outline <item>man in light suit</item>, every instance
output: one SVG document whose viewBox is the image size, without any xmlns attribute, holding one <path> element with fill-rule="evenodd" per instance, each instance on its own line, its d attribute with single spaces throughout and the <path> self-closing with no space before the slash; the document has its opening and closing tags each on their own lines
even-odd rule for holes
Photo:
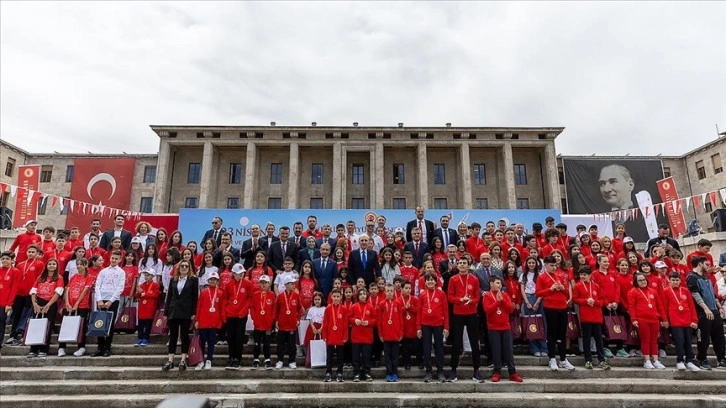
<svg viewBox="0 0 726 408">
<path fill-rule="evenodd" d="M 413 241 L 405 243 L 403 251 L 405 252 L 407 251 L 413 253 L 413 260 L 412 264 L 416 267 L 421 269 L 423 262 L 423 258 L 426 253 L 430 252 L 430 249 L 427 243 L 422 240 L 422 234 L 418 227 L 414 227 L 411 233 Z"/>
<path fill-rule="evenodd" d="M 204 243 L 205 243 L 207 239 L 211 238 L 215 239 L 217 247 L 220 246 L 221 242 L 222 234 L 226 232 L 226 229 L 222 227 L 223 222 L 222 218 L 218 217 L 214 217 L 212 221 L 212 229 L 206 231 L 202 239 L 199 243 L 199 247 L 204 247 Z"/>
<path fill-rule="evenodd" d="M 358 278 L 363 278 L 367 288 L 370 283 L 374 282 L 377 276 L 380 276 L 381 270 L 376 251 L 369 249 L 370 239 L 367 235 L 361 235 L 359 238 L 359 249 L 351 251 L 348 262 L 349 269 L 350 283 L 354 284 Z"/>
<path fill-rule="evenodd" d="M 116 215 L 114 218 L 114 228 L 105 231 L 100 238 L 99 246 L 107 251 L 111 246 L 111 242 L 114 237 L 120 237 L 122 242 L 122 249 L 127 250 L 130 248 L 132 236 L 131 232 L 123 228 L 125 217 L 122 215 Z"/>
<path fill-rule="evenodd" d="M 408 222 L 406 229 L 406 239 L 408 243 L 413 239 L 411 234 L 413 229 L 417 227 L 421 230 L 423 239 L 430 245 L 433 238 L 433 234 L 435 227 L 434 223 L 432 221 L 424 219 L 424 208 L 421 206 L 417 206 L 415 210 L 416 219 Z"/>
<path fill-rule="evenodd" d="M 278 272 L 283 270 L 283 262 L 286 257 L 291 257 L 295 263 L 298 251 L 293 240 L 289 240 L 290 229 L 286 225 L 279 228 L 279 240 L 274 242 L 269 246 L 268 253 L 268 264 L 272 267 L 274 271 Z"/>
<path fill-rule="evenodd" d="M 448 247 L 448 245 L 452 244 L 456 245 L 459 239 L 457 231 L 449 227 L 450 220 L 447 214 L 440 218 L 440 223 L 441 227 L 434 230 L 433 235 L 434 237 L 438 237 L 442 240 L 444 249 Z"/>
<path fill-rule="evenodd" d="M 323 243 L 320 248 L 321 257 L 314 260 L 313 265 L 314 276 L 317 278 L 318 284 L 323 295 L 323 299 L 327 301 L 329 293 L 332 291 L 333 285 L 333 281 L 338 274 L 337 263 L 330 258 L 329 257 L 331 250 L 331 246 L 327 243 Z"/>
</svg>

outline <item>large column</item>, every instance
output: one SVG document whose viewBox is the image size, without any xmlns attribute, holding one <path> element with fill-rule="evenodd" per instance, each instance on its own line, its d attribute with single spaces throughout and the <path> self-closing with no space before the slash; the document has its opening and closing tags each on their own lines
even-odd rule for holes
<svg viewBox="0 0 726 408">
<path fill-rule="evenodd" d="M 252 141 L 247 142 L 246 155 L 245 182 L 244 190 L 243 208 L 250 209 L 255 207 L 255 196 L 256 188 L 255 184 L 256 180 L 256 144 Z"/>
<path fill-rule="evenodd" d="M 385 195 L 384 158 L 384 149 L 382 141 L 375 144 L 375 165 L 374 169 L 375 187 L 375 191 L 371 201 L 373 208 L 380 209 L 385 208 L 385 200 L 384 193 Z"/>
<path fill-rule="evenodd" d="M 502 160 L 503 164 L 504 188 L 503 192 L 504 196 L 502 201 L 500 204 L 509 209 L 516 209 L 516 192 L 514 179 L 512 146 L 510 142 L 505 142 L 502 148 Z"/>
<path fill-rule="evenodd" d="M 544 150 L 544 158 L 545 164 L 544 169 L 545 173 L 543 179 L 543 184 L 545 188 L 546 197 L 545 198 L 545 208 L 554 209 L 561 209 L 561 200 L 559 182 L 559 176 L 554 141 L 546 143 Z"/>
<path fill-rule="evenodd" d="M 214 179 L 214 150 L 215 148 L 211 141 L 205 141 L 203 149 L 202 164 L 200 186 L 199 208 L 213 208 L 217 205 L 215 201 L 216 195 L 216 188 L 217 180 Z"/>
<path fill-rule="evenodd" d="M 342 151 L 341 143 L 338 142 L 333 145 L 333 169 L 332 204 L 332 209 L 340 209 L 345 208 L 345 203 L 341 201 L 342 193 L 343 174 Z"/>
<path fill-rule="evenodd" d="M 154 190 L 153 207 L 153 213 L 166 213 L 170 211 L 169 204 L 170 187 L 169 182 L 173 169 L 170 168 L 171 147 L 168 141 L 161 138 L 156 170 L 156 177 Z"/>
<path fill-rule="evenodd" d="M 417 149 L 418 179 L 417 177 L 418 185 L 418 193 L 416 206 L 424 206 L 424 208 L 428 208 L 429 204 L 428 195 L 428 168 L 427 151 L 425 143 L 419 142 Z"/>
<path fill-rule="evenodd" d="M 290 145 L 290 151 L 288 181 L 288 209 L 294 209 L 298 208 L 299 171 L 299 144 L 293 141 Z"/>
<path fill-rule="evenodd" d="M 460 208 L 469 209 L 473 208 L 472 199 L 472 186 L 471 175 L 470 152 L 468 143 L 462 143 L 460 147 L 460 159 L 461 173 L 460 203 Z"/>
</svg>

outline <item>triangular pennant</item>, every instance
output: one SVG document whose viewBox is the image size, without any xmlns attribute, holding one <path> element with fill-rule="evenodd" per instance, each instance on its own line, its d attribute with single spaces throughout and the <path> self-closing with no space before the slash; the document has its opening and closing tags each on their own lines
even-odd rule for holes
<svg viewBox="0 0 726 408">
<path fill-rule="evenodd" d="M 14 185 L 10 185 L 10 194 L 13 199 L 16 195 L 17 189 L 18 187 Z M 726 199 L 725 200 L 726 202 Z"/>
<path fill-rule="evenodd" d="M 35 192 L 32 190 L 27 190 L 26 193 L 26 202 L 28 207 L 30 207 L 33 200 L 33 197 Z"/>
<path fill-rule="evenodd" d="M 51 207 L 54 208 L 55 208 L 58 202 L 58 196 L 53 196 L 51 200 Z"/>
<path fill-rule="evenodd" d="M 661 212 L 663 212 L 665 211 L 666 202 L 662 202 L 661 204 L 660 202 Z"/>
<path fill-rule="evenodd" d="M 684 211 L 688 212 L 690 207 L 690 204 L 691 200 L 695 197 L 688 197 L 683 200 L 685 200 L 686 210 Z"/>
<path fill-rule="evenodd" d="M 707 193 L 709 194 L 709 199 L 712 204 L 713 207 L 717 207 L 718 205 L 717 198 L 717 194 L 715 191 Z"/>
<path fill-rule="evenodd" d="M 707 203 L 707 199 L 708 193 L 704 193 L 700 195 L 702 205 L 705 207 Z"/>
<path fill-rule="evenodd" d="M 0 183 L 0 187 L 1 193 L 2 194 L 4 195 L 8 188 L 8 185 L 5 183 Z"/>
<path fill-rule="evenodd" d="M 62 215 L 66 206 L 65 200 L 61 198 L 59 201 L 59 204 L 61 213 Z"/>
<path fill-rule="evenodd" d="M 694 196 L 693 197 L 693 202 L 694 208 L 699 208 L 701 205 L 702 201 L 702 197 L 698 195 Z"/>
<path fill-rule="evenodd" d="M 650 216 L 651 207 L 649 206 L 645 206 L 645 212 L 644 217 L 646 217 L 646 218 Z"/>
<path fill-rule="evenodd" d="M 680 205 L 680 201 L 682 200 L 675 200 L 670 203 L 673 209 L 674 214 L 677 215 L 679 214 L 681 209 Z"/>
<path fill-rule="evenodd" d="M 726 188 L 723 188 L 719 190 L 719 193 L 721 197 L 723 204 L 726 205 Z"/>
<path fill-rule="evenodd" d="M 654 212 L 656 217 L 658 217 L 660 212 L 661 206 L 662 205 L 656 204 L 654 206 Z"/>
<path fill-rule="evenodd" d="M 70 200 L 70 210 L 71 212 L 75 212 L 75 207 L 76 201 L 74 200 Z"/>
</svg>

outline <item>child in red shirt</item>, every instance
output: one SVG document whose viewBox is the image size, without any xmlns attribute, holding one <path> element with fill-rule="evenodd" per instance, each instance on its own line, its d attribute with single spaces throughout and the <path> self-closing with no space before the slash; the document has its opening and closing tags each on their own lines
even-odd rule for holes
<svg viewBox="0 0 726 408">
<path fill-rule="evenodd" d="M 302 307 L 299 294 L 294 290 L 297 279 L 295 275 L 286 275 L 284 279 L 285 290 L 280 293 L 277 298 L 276 308 L 276 312 L 277 344 L 277 356 L 278 360 L 276 364 L 276 369 L 282 369 L 285 351 L 288 355 L 288 364 L 290 369 L 296 369 L 296 363 L 295 358 L 296 352 L 297 328 L 299 325 L 302 314 Z"/>
<path fill-rule="evenodd" d="M 336 381 L 343 383 L 344 345 L 348 340 L 348 311 L 346 307 L 341 304 L 341 292 L 337 289 L 333 289 L 331 293 L 332 297 L 332 303 L 327 306 L 324 313 L 322 328 L 322 336 L 326 343 L 327 350 L 326 359 L 326 373 L 324 382 L 332 382 L 332 366 L 333 356 L 337 357 L 337 364 Z"/>
<path fill-rule="evenodd" d="M 444 338 L 449 336 L 449 317 L 447 296 L 442 289 L 437 288 L 437 277 L 430 273 L 424 276 L 425 284 L 425 288 L 420 292 L 419 297 L 418 311 L 416 315 L 417 331 L 417 336 L 423 340 L 423 356 L 426 372 L 424 382 L 432 382 L 431 348 L 432 346 L 432 336 L 434 346 L 438 381 L 442 383 L 447 381 L 443 371 L 444 347 Z"/>
<path fill-rule="evenodd" d="M 552 256 L 548 256 L 543 259 L 546 268 L 536 281 L 535 296 L 543 298 L 544 311 L 547 328 L 547 344 L 550 370 L 557 371 L 558 366 L 556 358 L 556 351 L 560 358 L 559 367 L 572 372 L 575 368 L 566 358 L 567 307 L 569 292 L 569 285 L 564 277 L 557 273 L 557 260 Z"/>
<path fill-rule="evenodd" d="M 7 314 L 12 308 L 17 291 L 17 287 L 20 279 L 20 271 L 11 264 L 15 256 L 13 252 L 7 251 L 0 254 L 0 349 L 2 349 L 2 345 L 4 341 Z"/>
<path fill-rule="evenodd" d="M 512 300 L 507 293 L 502 292 L 502 280 L 496 275 L 490 276 L 490 291 L 485 294 L 483 298 L 483 309 L 486 314 L 486 318 L 488 331 L 488 337 L 492 355 L 492 359 L 494 366 L 493 373 L 491 377 L 491 382 L 499 382 L 501 378 L 501 374 L 502 362 L 506 363 L 509 375 L 509 380 L 515 382 L 523 382 L 522 378 L 516 371 L 513 354 L 513 343 L 511 327 L 509 317 L 515 310 Z"/>
<path fill-rule="evenodd" d="M 599 363 L 598 367 L 604 370 L 609 370 L 610 366 L 605 358 L 603 344 L 602 327 L 604 320 L 602 309 L 607 302 L 604 294 L 598 284 L 591 281 L 591 268 L 584 266 L 578 270 L 580 281 L 573 287 L 573 302 L 579 306 L 579 318 L 582 331 L 583 345 L 585 360 L 585 369 L 593 369 L 590 345 L 591 340 L 594 336 L 597 354 Z"/>
<path fill-rule="evenodd" d="M 644 369 L 665 369 L 665 367 L 658 359 L 659 355 L 657 341 L 660 325 L 664 320 L 662 305 L 658 292 L 649 287 L 648 280 L 643 273 L 637 272 L 634 276 L 633 288 L 628 293 L 628 307 L 631 318 L 632 325 L 638 330 L 638 335 L 640 339 L 642 353 L 645 360 L 644 365 Z"/>
<path fill-rule="evenodd" d="M 698 319 L 691 293 L 687 288 L 683 288 L 681 284 L 681 277 L 680 272 L 670 272 L 669 279 L 670 287 L 661 292 L 661 299 L 663 304 L 663 308 L 671 334 L 676 347 L 677 361 L 676 368 L 682 371 L 688 369 L 695 372 L 700 371 L 700 368 L 693 363 L 694 355 L 691 344 L 691 329 L 698 329 Z"/>
<path fill-rule="evenodd" d="M 219 289 L 219 274 L 215 271 L 209 272 L 208 283 L 208 287 L 200 292 L 197 304 L 195 327 L 200 338 L 200 345 L 203 353 L 206 347 L 206 358 L 204 363 L 200 362 L 195 368 L 195 371 L 206 370 L 211 370 L 215 347 L 217 331 L 221 329 L 223 323 L 226 318 L 225 313 L 226 303 L 223 290 Z"/>
<path fill-rule="evenodd" d="M 44 270 L 33 286 L 30 291 L 31 299 L 33 310 L 36 315 L 47 317 L 54 320 L 57 313 L 58 304 L 57 302 L 64 292 L 64 283 L 62 278 L 59 274 L 57 259 L 50 259 L 46 265 Z M 52 330 L 47 331 L 45 345 L 37 345 L 31 346 L 28 357 L 47 357 Z"/>
<path fill-rule="evenodd" d="M 422 357 L 420 351 L 420 341 L 417 336 L 416 315 L 417 317 L 419 299 L 412 295 L 413 286 L 411 282 L 404 282 L 402 288 L 401 296 L 400 300 L 403 306 L 404 317 L 403 326 L 403 338 L 401 342 L 401 349 L 402 362 L 406 371 L 411 370 L 411 354 L 416 351 L 417 362 L 422 366 Z"/>
<path fill-rule="evenodd" d="M 227 336 L 229 348 L 229 357 L 226 368 L 228 370 L 239 370 L 243 346 L 243 340 L 249 313 L 249 309 L 253 293 L 253 286 L 252 282 L 244 277 L 245 270 L 242 264 L 235 264 L 232 268 L 233 278 L 223 289 L 225 293 L 226 305 L 225 315 L 226 319 Z"/>
<path fill-rule="evenodd" d="M 398 382 L 398 367 L 399 343 L 403 338 L 404 323 L 403 316 L 404 309 L 402 305 L 398 300 L 394 299 L 394 294 L 395 290 L 392 284 L 385 285 L 385 293 L 386 299 L 379 304 L 377 322 L 378 320 L 378 334 L 383 344 L 383 350 L 386 369 L 386 382 Z"/>
<path fill-rule="evenodd" d="M 275 312 L 275 297 L 274 292 L 270 290 L 270 278 L 267 274 L 263 274 L 258 277 L 260 290 L 253 295 L 250 307 L 250 315 L 253 319 L 254 327 L 253 338 L 254 336 L 253 363 L 253 368 L 256 369 L 260 366 L 259 357 L 261 347 L 264 357 L 264 368 L 268 370 L 273 368 L 270 359 L 270 340 L 268 332 L 272 330 Z"/>
<path fill-rule="evenodd" d="M 349 322 L 352 326 L 351 337 L 354 376 L 353 381 L 360 382 L 363 378 L 367 383 L 373 380 L 370 375 L 371 357 L 374 334 L 374 330 L 376 323 L 376 308 L 368 303 L 368 292 L 364 289 L 359 289 L 357 293 L 358 301 L 352 306 L 348 316 Z"/>
<path fill-rule="evenodd" d="M 148 346 L 151 328 L 160 294 L 160 286 L 154 279 L 154 271 L 148 269 L 141 272 L 143 282 L 137 286 L 135 297 L 138 301 L 138 339 L 135 346 Z"/>
</svg>

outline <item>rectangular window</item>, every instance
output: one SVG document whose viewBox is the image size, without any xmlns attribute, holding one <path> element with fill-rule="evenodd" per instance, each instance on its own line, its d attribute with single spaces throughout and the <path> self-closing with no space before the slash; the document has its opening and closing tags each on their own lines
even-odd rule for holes
<svg viewBox="0 0 726 408">
<path fill-rule="evenodd" d="M 447 209 L 447 199 L 445 198 L 434 198 L 434 208 L 437 209 Z"/>
<path fill-rule="evenodd" d="M 529 209 L 529 199 L 527 198 L 517 198 L 516 201 L 516 208 L 519 209 Z"/>
<path fill-rule="evenodd" d="M 400 163 L 394 163 L 393 166 L 393 184 L 399 184 L 397 185 L 405 184 L 405 179 L 404 164 Z"/>
<path fill-rule="evenodd" d="M 561 198 L 561 212 L 564 214 L 568 214 L 567 203 L 567 202 L 566 198 Z"/>
<path fill-rule="evenodd" d="M 52 176 L 52 166 L 42 166 L 41 168 L 40 181 L 42 183 L 47 183 L 51 182 Z"/>
<path fill-rule="evenodd" d="M 16 161 L 12 158 L 8 158 L 8 160 L 6 164 L 5 172 L 5 176 L 12 177 L 12 176 Z"/>
<path fill-rule="evenodd" d="M 73 178 L 74 170 L 74 165 L 68 165 L 66 169 L 66 173 L 65 180 L 66 183 L 72 182 Z"/>
<path fill-rule="evenodd" d="M 476 198 L 475 201 L 475 208 L 478 209 L 488 209 L 488 199 L 486 198 Z"/>
<path fill-rule="evenodd" d="M 268 198 L 268 209 L 281 209 L 281 198 L 279 197 L 272 197 Z"/>
<path fill-rule="evenodd" d="M 282 184 L 282 176 L 283 168 L 282 163 L 271 163 L 270 178 L 270 184 Z"/>
<path fill-rule="evenodd" d="M 364 165 L 360 164 L 353 164 L 352 167 L 352 184 L 356 184 L 360 185 L 364 184 Z"/>
<path fill-rule="evenodd" d="M 514 164 L 514 173 L 515 185 L 527 185 L 526 166 L 525 164 Z"/>
<path fill-rule="evenodd" d="M 228 184 L 241 184 L 242 174 L 242 163 L 230 163 L 229 171 Z"/>
<path fill-rule="evenodd" d="M 230 209 L 238 209 L 240 205 L 240 198 L 238 197 L 228 197 L 227 200 L 227 208 Z"/>
<path fill-rule="evenodd" d="M 713 155 L 712 154 L 711 159 L 714 170 L 714 174 L 718 174 L 722 172 L 723 170 L 722 165 L 721 158 L 719 153 L 717 153 Z"/>
<path fill-rule="evenodd" d="M 434 166 L 433 170 L 434 176 L 434 184 L 441 185 L 446 184 L 445 169 L 445 164 L 437 163 L 436 163 L 432 166 Z"/>
<path fill-rule="evenodd" d="M 141 197 L 140 204 L 140 209 L 139 211 L 143 213 L 152 213 L 153 211 L 153 197 Z"/>
<path fill-rule="evenodd" d="M 323 209 L 324 207 L 324 202 L 323 198 L 316 197 L 314 198 L 310 198 L 310 209 Z"/>
<path fill-rule="evenodd" d="M 322 185 L 323 183 L 323 177 L 324 167 L 322 163 L 313 163 L 312 165 L 312 169 L 311 184 L 316 185 Z"/>
<path fill-rule="evenodd" d="M 41 199 L 38 200 L 37 214 L 40 215 L 44 215 L 46 214 L 47 202 L 48 201 L 47 199 L 45 200 L 41 198 Z"/>
<path fill-rule="evenodd" d="M 0 207 L 4 207 L 7 205 L 10 193 L 7 191 L 0 195 Z"/>
<path fill-rule="evenodd" d="M 472 173 L 473 179 L 475 185 L 486 185 L 486 169 L 485 164 L 474 164 Z"/>
<path fill-rule="evenodd" d="M 663 170 L 664 178 L 670 177 L 671 175 L 671 171 L 670 167 L 663 167 Z"/>
<path fill-rule="evenodd" d="M 702 160 L 696 162 L 696 167 L 697 171 L 698 179 L 701 180 L 706 178 L 706 173 L 703 161 Z"/>
<path fill-rule="evenodd" d="M 704 206 L 706 214 L 707 213 L 711 213 L 713 211 L 713 207 L 711 202 L 709 201 L 707 201 Z"/>
<path fill-rule="evenodd" d="M 185 207 L 183 208 L 198 208 L 198 198 L 196 197 L 187 197 L 185 200 Z"/>
<path fill-rule="evenodd" d="M 392 208 L 395 209 L 406 209 L 406 198 L 393 198 L 392 201 Z"/>
<path fill-rule="evenodd" d="M 147 184 L 154 183 L 155 183 L 156 173 L 156 165 L 150 165 L 144 167 L 143 183 Z"/>
<path fill-rule="evenodd" d="M 200 182 L 201 170 L 201 164 L 199 163 L 189 163 L 188 174 L 188 179 L 187 183 L 190 184 L 199 184 Z"/>
<path fill-rule="evenodd" d="M 351 198 L 351 209 L 365 209 L 365 198 Z"/>
<path fill-rule="evenodd" d="M 562 168 L 558 168 L 558 175 L 559 183 L 560 185 L 564 185 L 565 183 L 564 169 Z"/>
</svg>

